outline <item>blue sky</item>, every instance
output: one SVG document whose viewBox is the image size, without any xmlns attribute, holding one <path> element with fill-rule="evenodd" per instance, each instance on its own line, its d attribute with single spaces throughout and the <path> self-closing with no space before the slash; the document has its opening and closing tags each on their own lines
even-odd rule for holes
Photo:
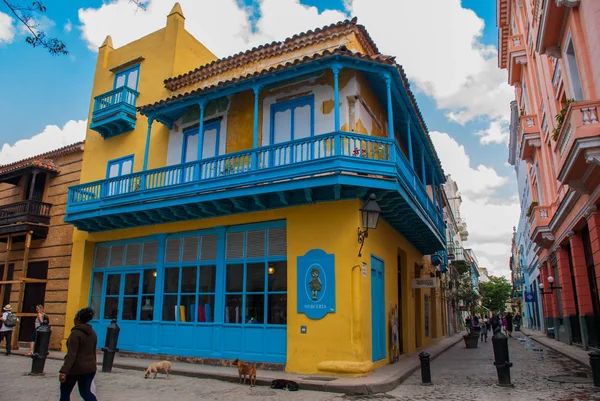
<svg viewBox="0 0 600 401">
<path fill-rule="evenodd" d="M 480 202 L 484 198 L 487 205 L 508 203 L 516 193 L 516 183 L 512 168 L 504 165 L 508 157 L 504 139 L 482 144 L 477 133 L 490 127 L 495 121 L 502 126 L 502 136 L 506 134 L 506 118 L 499 115 L 509 108 L 506 100 L 492 107 L 499 111 L 479 112 L 476 105 L 468 104 L 470 94 L 487 91 L 483 86 L 471 93 L 468 89 L 442 88 L 443 82 L 435 82 L 435 68 L 439 68 L 440 73 L 447 69 L 447 63 L 461 63 L 460 59 L 432 59 L 428 65 L 435 67 L 429 76 L 420 75 L 414 56 L 402 50 L 401 41 L 418 43 L 423 38 L 422 57 L 445 49 L 429 50 L 447 35 L 433 26 L 413 36 L 411 31 L 401 37 L 396 37 L 398 28 L 411 20 L 385 20 L 395 12 L 415 13 L 410 19 L 423 19 L 423 24 L 435 25 L 436 19 L 418 9 L 409 0 L 351 0 L 352 10 L 344 9 L 345 0 L 300 0 L 268 0 L 236 0 L 239 7 L 249 6 L 253 33 L 262 33 L 259 37 L 283 39 L 276 34 L 285 31 L 285 27 L 274 28 L 272 33 L 258 32 L 260 25 L 256 22 L 267 13 L 267 7 L 274 7 L 274 1 L 283 1 L 299 7 L 314 6 L 319 13 L 306 12 L 307 29 L 322 25 L 327 13 L 337 9 L 348 16 L 355 11 L 383 51 L 391 52 L 405 68 L 409 77 L 415 81 L 411 85 L 430 131 L 437 131 L 448 134 L 449 145 L 462 145 L 471 163 L 461 167 L 464 171 L 452 171 L 452 160 L 444 165 L 446 172 L 465 177 L 462 187 L 470 189 L 473 202 Z M 88 47 L 95 47 L 83 38 L 83 33 L 92 29 L 90 20 L 85 23 L 79 19 L 79 9 L 96 9 L 102 6 L 102 1 L 89 0 L 71 1 L 48 0 L 44 3 L 47 7 L 47 20 L 41 21 L 49 35 L 58 37 L 66 43 L 70 54 L 66 56 L 51 56 L 42 49 L 35 49 L 25 43 L 25 37 L 16 27 L 16 35 L 10 43 L 3 42 L 0 29 L 0 113 L 3 123 L 0 129 L 0 143 L 9 145 L 40 133 L 49 125 L 61 127 L 70 120 L 86 120 L 90 102 L 90 95 L 97 54 Z M 468 14 L 471 9 L 485 24 L 481 36 L 474 37 L 479 48 L 488 50 L 463 50 L 472 44 L 467 43 L 455 52 L 469 51 L 482 55 L 479 60 L 495 58 L 486 46 L 497 46 L 497 33 L 495 25 L 495 0 L 421 0 L 434 3 L 442 14 L 441 6 L 457 13 L 454 21 L 439 20 L 441 24 L 448 23 L 443 29 L 458 40 L 464 38 L 461 32 L 474 24 L 476 19 Z M 458 122 L 448 116 L 449 112 L 457 113 L 466 108 L 474 116 Z M 117 43 L 119 37 L 107 19 L 105 26 Z M 486 258 L 500 270 L 502 264 L 500 256 Z M 432 80 L 434 91 L 445 94 L 431 95 L 428 84 L 421 81 Z M 482 66 L 475 82 L 485 80 L 486 72 Z M 480 186 L 471 185 L 469 175 L 481 181 Z M 4 4 L 0 2 L 0 13 L 8 13 Z M 479 219 L 485 208 L 476 213 L 472 218 Z M 186 14 L 186 26 L 189 30 L 190 15 Z M 438 153 L 444 152 L 440 144 L 436 143 Z M 168 3 L 172 6 L 172 0 L 152 0 Z M 497 86 L 498 82 L 488 82 L 491 88 Z M 517 220 L 504 223 L 511 227 Z M 187 5 L 182 1 L 185 15 Z M 388 40 L 386 36 L 394 36 L 394 40 Z M 309 21 L 314 14 L 314 25 Z M 508 233 L 503 226 L 500 231 Z M 465 157 L 459 152 L 456 157 Z M 69 23 L 71 30 L 65 28 Z"/>
</svg>

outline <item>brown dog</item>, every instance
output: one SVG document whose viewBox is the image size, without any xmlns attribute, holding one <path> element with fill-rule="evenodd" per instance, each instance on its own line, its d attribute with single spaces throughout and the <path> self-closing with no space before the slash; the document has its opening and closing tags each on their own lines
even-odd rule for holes
<svg viewBox="0 0 600 401">
<path fill-rule="evenodd" d="M 243 378 L 243 383 L 246 384 L 246 376 L 248 376 L 250 380 L 250 385 L 251 387 L 256 385 L 256 373 L 257 371 L 255 366 L 247 364 L 237 359 L 232 364 L 238 367 L 238 371 L 240 383 L 242 383 L 242 376 Z"/>
<path fill-rule="evenodd" d="M 166 374 L 168 380 L 171 369 L 171 363 L 167 361 L 160 361 L 162 362 L 157 362 L 153 363 L 149 366 L 145 372 L 144 379 L 148 378 L 153 372 L 154 374 L 153 378 L 156 378 L 158 372 L 161 371 Z"/>
</svg>

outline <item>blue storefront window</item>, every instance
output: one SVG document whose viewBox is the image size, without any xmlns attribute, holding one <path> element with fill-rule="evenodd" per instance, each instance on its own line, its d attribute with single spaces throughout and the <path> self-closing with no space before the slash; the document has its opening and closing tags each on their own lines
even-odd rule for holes
<svg viewBox="0 0 600 401">
<path fill-rule="evenodd" d="M 90 304 L 97 312 L 92 324 L 99 334 L 99 344 L 104 343 L 106 328 L 113 318 L 117 319 L 121 328 L 119 343 L 121 349 L 130 351 L 217 358 L 284 363 L 286 358 L 287 316 L 287 254 L 285 221 L 265 223 L 157 236 L 99 244 L 96 248 L 90 288 Z"/>
</svg>

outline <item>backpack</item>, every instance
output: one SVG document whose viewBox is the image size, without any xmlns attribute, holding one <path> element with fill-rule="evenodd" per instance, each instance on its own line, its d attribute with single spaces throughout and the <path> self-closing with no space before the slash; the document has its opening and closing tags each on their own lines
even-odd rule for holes
<svg viewBox="0 0 600 401">
<path fill-rule="evenodd" d="M 7 327 L 11 328 L 16 326 L 18 322 L 18 318 L 17 317 L 14 313 L 10 312 L 7 315 L 5 320 L 4 321 L 4 325 Z"/>
</svg>

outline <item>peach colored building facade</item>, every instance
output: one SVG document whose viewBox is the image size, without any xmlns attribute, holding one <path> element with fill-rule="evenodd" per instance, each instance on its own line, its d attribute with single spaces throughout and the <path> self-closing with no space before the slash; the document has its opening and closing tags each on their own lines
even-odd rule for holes
<svg viewBox="0 0 600 401">
<path fill-rule="evenodd" d="M 600 96 L 600 0 L 497 0 L 497 23 L 499 30 L 499 67 L 508 70 L 508 81 L 515 89 L 519 112 L 513 114 L 511 148 L 515 157 L 527 162 L 528 183 L 532 201 L 527 210 L 530 224 L 530 235 L 535 244 L 534 250 L 539 258 L 543 293 L 537 295 L 542 299 L 546 325 L 557 340 L 569 343 L 580 343 L 584 348 L 600 346 L 600 304 L 598 296 L 598 282 L 600 278 L 600 215 L 596 209 L 600 199 L 600 126 L 599 122 Z"/>
</svg>

